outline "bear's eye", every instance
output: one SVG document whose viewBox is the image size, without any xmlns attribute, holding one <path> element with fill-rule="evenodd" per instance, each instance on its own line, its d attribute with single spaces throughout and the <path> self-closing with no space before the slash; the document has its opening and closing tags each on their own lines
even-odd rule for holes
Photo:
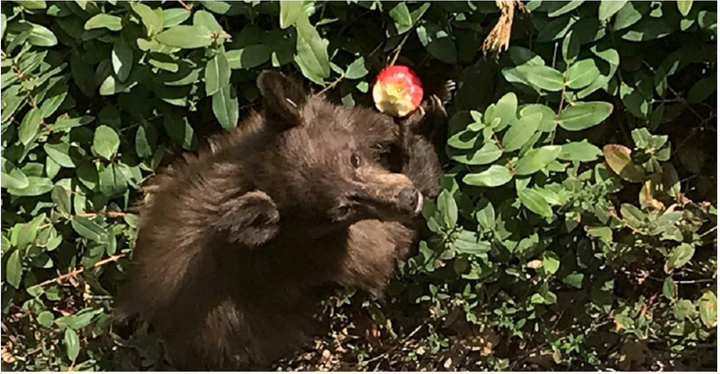
<svg viewBox="0 0 720 374">
<path fill-rule="evenodd" d="M 350 160 L 351 163 L 354 168 L 358 168 L 359 167 L 361 162 L 360 157 L 356 154 L 352 154 Z"/>
</svg>

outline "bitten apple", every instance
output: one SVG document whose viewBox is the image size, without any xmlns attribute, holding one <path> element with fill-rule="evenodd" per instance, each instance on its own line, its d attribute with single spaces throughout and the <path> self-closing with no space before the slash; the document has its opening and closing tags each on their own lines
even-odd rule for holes
<svg viewBox="0 0 720 374">
<path fill-rule="evenodd" d="M 423 88 L 420 80 L 414 72 L 409 67 L 401 65 L 392 65 L 382 70 L 377 76 L 373 88 L 373 98 L 376 108 L 380 111 L 396 117 L 403 117 L 414 111 L 421 103 L 423 96 Z"/>
</svg>

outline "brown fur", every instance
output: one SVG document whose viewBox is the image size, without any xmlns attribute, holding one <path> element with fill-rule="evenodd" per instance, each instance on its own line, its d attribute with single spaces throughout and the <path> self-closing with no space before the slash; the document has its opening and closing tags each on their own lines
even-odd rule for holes
<svg viewBox="0 0 720 374">
<path fill-rule="evenodd" d="M 131 276 L 118 297 L 117 311 L 122 318 L 135 317 L 159 330 L 172 356 L 173 364 L 187 369 L 232 369 L 269 363 L 290 353 L 317 331 L 313 315 L 319 302 L 333 285 L 356 286 L 379 295 L 399 261 L 407 255 L 415 240 L 419 209 L 414 200 L 418 189 L 425 197 L 434 197 L 439 191 L 440 166 L 431 141 L 434 123 L 444 120 L 442 104 L 435 98 L 424 104 L 424 110 L 397 124 L 386 116 L 367 109 L 338 107 L 317 96 L 310 96 L 278 72 L 264 72 L 258 79 L 265 106 L 263 113 L 251 115 L 233 134 L 212 141 L 210 150 L 172 166 L 157 176 L 144 201 Z"/>
</svg>

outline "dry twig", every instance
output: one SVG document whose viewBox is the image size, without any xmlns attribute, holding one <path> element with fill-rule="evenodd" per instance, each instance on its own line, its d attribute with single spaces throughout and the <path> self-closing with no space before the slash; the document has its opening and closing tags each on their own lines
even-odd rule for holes
<svg viewBox="0 0 720 374">
<path fill-rule="evenodd" d="M 50 284 L 62 281 L 68 279 L 73 278 L 86 270 L 87 269 L 81 266 L 67 273 L 61 275 L 57 277 L 43 282 L 38 285 L 39 287 L 43 287 Z M 124 253 L 111 256 L 102 260 L 100 260 L 91 266 L 90 269 L 98 268 L 108 263 L 114 262 L 127 255 L 128 254 Z"/>
<path fill-rule="evenodd" d="M 517 0 L 495 0 L 496 6 L 500 9 L 501 13 L 499 20 L 487 36 L 482 47 L 484 53 L 491 52 L 496 55 L 504 50 L 507 50 L 509 46 L 512 24 L 516 6 L 522 13 L 529 13 L 529 11 L 521 1 Z"/>
</svg>

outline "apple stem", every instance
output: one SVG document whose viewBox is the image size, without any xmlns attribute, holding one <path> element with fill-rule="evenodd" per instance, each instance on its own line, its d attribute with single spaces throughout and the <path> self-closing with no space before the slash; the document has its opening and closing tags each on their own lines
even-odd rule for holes
<svg viewBox="0 0 720 374">
<path fill-rule="evenodd" d="M 387 66 L 394 66 L 396 62 L 403 47 L 410 34 L 408 31 L 405 36 L 396 48 L 395 53 L 389 65 Z"/>
</svg>

